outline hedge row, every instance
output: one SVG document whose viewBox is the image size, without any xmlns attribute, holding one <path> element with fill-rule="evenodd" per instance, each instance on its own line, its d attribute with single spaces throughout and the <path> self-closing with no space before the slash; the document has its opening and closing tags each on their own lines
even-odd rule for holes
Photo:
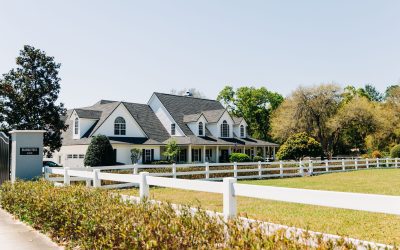
<svg viewBox="0 0 400 250">
<path fill-rule="evenodd" d="M 208 216 L 205 212 L 191 213 L 188 208 L 183 208 L 179 216 L 169 204 L 157 205 L 146 202 L 135 204 L 129 204 L 122 201 L 117 197 L 110 195 L 110 191 L 86 188 L 81 186 L 55 187 L 44 181 L 35 182 L 18 182 L 13 185 L 6 183 L 1 186 L 1 204 L 3 208 L 34 227 L 51 235 L 55 241 L 66 244 L 68 248 L 91 249 L 185 249 L 189 248 L 204 249 L 229 249 L 233 248 L 242 249 L 309 249 L 284 237 L 283 232 L 267 237 L 260 228 L 255 225 L 244 228 L 240 222 L 233 220 L 224 225 L 218 218 Z M 333 246 L 325 243 L 318 248 L 323 249 Z M 227 227 L 229 237 L 225 236 Z"/>
</svg>

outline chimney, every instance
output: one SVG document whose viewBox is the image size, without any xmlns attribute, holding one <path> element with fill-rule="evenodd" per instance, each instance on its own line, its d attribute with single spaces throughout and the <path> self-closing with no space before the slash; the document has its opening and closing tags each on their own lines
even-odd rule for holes
<svg viewBox="0 0 400 250">
<path fill-rule="evenodd" d="M 193 94 L 189 91 L 186 91 L 185 94 L 185 96 L 191 97 L 192 95 Z"/>
</svg>

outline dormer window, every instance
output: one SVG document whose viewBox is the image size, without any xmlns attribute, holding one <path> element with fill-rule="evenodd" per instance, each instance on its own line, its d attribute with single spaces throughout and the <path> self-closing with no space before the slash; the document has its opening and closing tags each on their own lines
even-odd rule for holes
<svg viewBox="0 0 400 250">
<path fill-rule="evenodd" d="M 172 125 L 171 123 L 171 135 L 175 135 L 176 134 L 176 130 L 174 122 Z"/>
<path fill-rule="evenodd" d="M 229 125 L 225 119 L 220 126 L 220 129 L 221 137 L 229 137 Z"/>
<path fill-rule="evenodd" d="M 244 125 L 241 125 L 240 128 L 240 137 L 244 138 L 245 136 L 245 129 Z"/>
<path fill-rule="evenodd" d="M 125 119 L 121 117 L 117 117 L 115 120 L 114 125 L 114 135 L 126 135 L 126 124 Z"/>
<path fill-rule="evenodd" d="M 79 131 L 79 119 L 80 118 L 76 117 L 74 123 L 74 134 L 77 135 L 78 135 Z"/>
<path fill-rule="evenodd" d="M 198 132 L 199 136 L 203 136 L 204 134 L 204 129 L 203 122 L 199 122 L 198 127 Z"/>
</svg>

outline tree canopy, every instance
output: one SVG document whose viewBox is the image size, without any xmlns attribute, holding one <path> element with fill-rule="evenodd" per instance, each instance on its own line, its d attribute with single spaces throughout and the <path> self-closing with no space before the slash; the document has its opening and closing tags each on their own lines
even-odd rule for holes
<svg viewBox="0 0 400 250">
<path fill-rule="evenodd" d="M 288 160 L 292 159 L 299 160 L 303 159 L 305 157 L 316 157 L 321 155 L 322 149 L 321 144 L 313 138 L 309 136 L 304 132 L 291 135 L 279 149 L 276 155 L 277 158 L 281 160 Z"/>
<path fill-rule="evenodd" d="M 0 78 L 0 130 L 7 132 L 14 129 L 26 129 L 45 130 L 44 139 L 45 152 L 49 157 L 53 151 L 61 148 L 61 133 L 66 127 L 62 118 L 67 112 L 62 103 L 57 104 L 57 101 L 60 89 L 60 79 L 58 75 L 60 64 L 55 62 L 53 57 L 47 56 L 45 52 L 27 45 L 20 51 L 20 55 L 16 59 L 17 68 L 11 70 Z"/>
<path fill-rule="evenodd" d="M 263 87 L 259 88 L 251 87 L 240 87 L 235 91 L 232 86 L 227 86 L 218 94 L 217 100 L 221 101 L 231 114 L 235 116 L 243 117 L 246 121 L 248 125 L 248 133 L 253 137 L 258 139 L 269 140 L 271 139 L 270 132 L 270 119 L 271 113 L 283 102 L 283 97 L 277 93 L 269 91 Z"/>
</svg>

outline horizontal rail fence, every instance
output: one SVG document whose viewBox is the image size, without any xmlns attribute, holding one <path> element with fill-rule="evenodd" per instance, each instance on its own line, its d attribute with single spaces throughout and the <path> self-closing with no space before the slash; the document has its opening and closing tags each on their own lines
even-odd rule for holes
<svg viewBox="0 0 400 250">
<path fill-rule="evenodd" d="M 298 203 L 338 208 L 400 215 L 400 196 L 368 194 L 328 191 L 302 189 L 252 185 L 236 183 L 236 178 L 229 177 L 223 178 L 223 182 L 216 182 L 200 180 L 177 179 L 162 177 L 150 176 L 148 172 L 142 172 L 138 174 L 122 174 L 101 172 L 99 168 L 92 171 L 81 169 L 67 169 L 53 168 L 45 167 L 46 179 L 51 174 L 63 175 L 63 185 L 70 185 L 71 181 L 76 179 L 83 180 L 91 180 L 93 187 L 101 187 L 101 180 L 121 182 L 130 185 L 139 185 L 140 195 L 142 199 L 149 197 L 150 186 L 164 187 L 221 194 L 223 195 L 223 213 L 225 218 L 236 216 L 237 212 L 237 204 L 236 197 L 239 196 Z"/>
<path fill-rule="evenodd" d="M 313 175 L 327 173 L 350 171 L 372 168 L 396 168 L 400 167 L 400 159 L 396 158 L 374 159 L 354 159 L 326 160 L 289 161 L 267 162 L 233 163 L 205 163 L 183 164 L 157 165 L 133 165 L 111 166 L 84 168 L 75 168 L 90 171 L 97 169 L 103 172 L 129 174 L 138 174 L 141 172 L 149 172 L 150 176 L 165 177 L 170 177 L 180 179 L 194 179 L 221 180 L 226 177 L 233 177 L 239 179 L 251 179 L 278 178 Z M 106 182 L 102 184 L 110 184 L 110 182 Z M 55 179 L 51 179 L 55 181 L 61 181 Z"/>
</svg>

